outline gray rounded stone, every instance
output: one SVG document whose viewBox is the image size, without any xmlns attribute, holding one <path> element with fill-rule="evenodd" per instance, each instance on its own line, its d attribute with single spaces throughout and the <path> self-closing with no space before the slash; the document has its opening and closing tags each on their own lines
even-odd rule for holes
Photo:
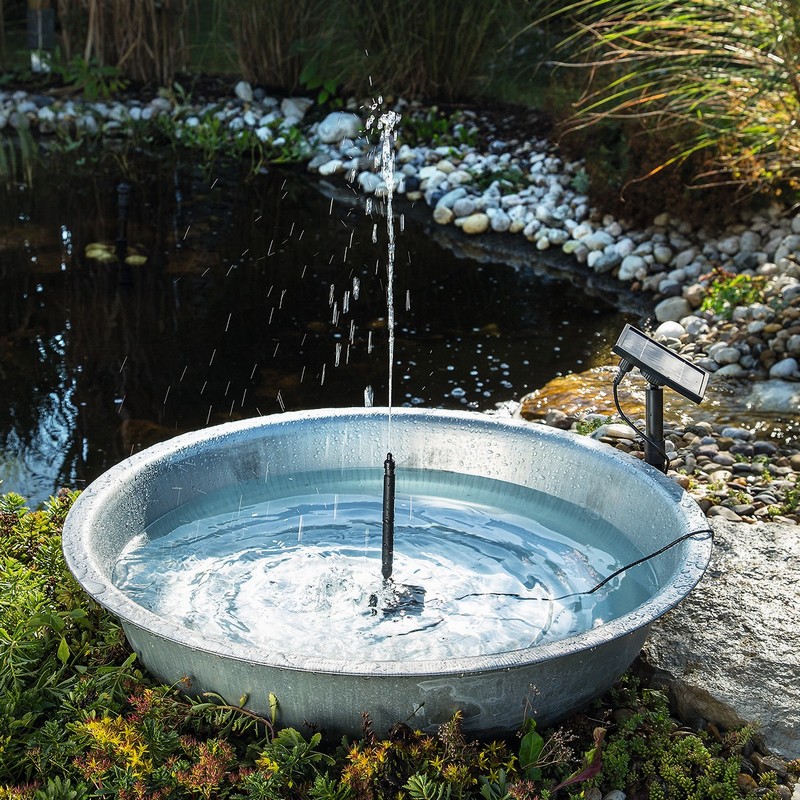
<svg viewBox="0 0 800 800">
<path fill-rule="evenodd" d="M 674 321 L 678 321 L 689 314 L 692 310 L 688 303 L 683 297 L 671 297 L 663 300 L 656 305 L 654 312 L 656 318 L 659 322 Z"/>
<path fill-rule="evenodd" d="M 360 118 L 355 114 L 337 111 L 329 114 L 319 123 L 317 134 L 322 142 L 328 144 L 336 144 L 347 138 L 354 139 L 360 134 L 362 126 Z"/>
</svg>

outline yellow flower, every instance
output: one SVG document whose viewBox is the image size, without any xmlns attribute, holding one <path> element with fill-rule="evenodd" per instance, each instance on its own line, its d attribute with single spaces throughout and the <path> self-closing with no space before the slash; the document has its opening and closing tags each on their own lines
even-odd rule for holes
<svg viewBox="0 0 800 800">
<path fill-rule="evenodd" d="M 279 770 L 279 765 L 275 760 L 265 753 L 263 753 L 256 761 L 256 766 L 270 776 Z"/>
<path fill-rule="evenodd" d="M 116 718 L 107 718 L 90 720 L 82 724 L 84 728 L 94 739 L 96 748 L 110 757 L 119 765 L 130 769 L 135 779 L 148 775 L 152 770 L 152 760 L 148 757 L 147 744 L 142 739 L 141 734 L 130 724 L 118 715 Z"/>
</svg>

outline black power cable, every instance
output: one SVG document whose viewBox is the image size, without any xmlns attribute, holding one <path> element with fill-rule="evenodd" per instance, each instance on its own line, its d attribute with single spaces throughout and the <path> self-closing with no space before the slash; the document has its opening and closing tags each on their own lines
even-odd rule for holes
<svg viewBox="0 0 800 800">
<path fill-rule="evenodd" d="M 482 593 L 468 593 L 455 598 L 455 600 L 462 600 L 468 597 L 482 596 L 515 597 L 521 600 L 550 601 L 558 601 L 580 596 L 593 594 L 616 577 L 629 569 L 646 562 L 660 555 L 684 541 L 704 533 L 713 540 L 714 534 L 712 528 L 708 527 L 690 532 L 675 539 L 659 549 L 628 564 L 616 570 L 590 589 L 571 593 L 556 597 L 520 597 L 513 593 L 500 593 L 496 592 Z"/>
</svg>

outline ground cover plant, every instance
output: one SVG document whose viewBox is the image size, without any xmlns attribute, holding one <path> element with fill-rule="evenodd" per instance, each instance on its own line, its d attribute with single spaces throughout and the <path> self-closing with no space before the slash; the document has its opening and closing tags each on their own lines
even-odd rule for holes
<svg viewBox="0 0 800 800">
<path fill-rule="evenodd" d="M 313 798 L 317 800 L 350 800 L 480 798 L 487 800 L 585 797 L 591 787 L 624 789 L 633 798 L 735 798 L 757 789 L 759 796 L 779 800 L 777 778 L 771 771 L 742 783 L 742 752 L 754 732 L 748 729 L 723 735 L 715 729 L 699 732 L 684 728 L 671 716 L 666 697 L 627 676 L 606 698 L 558 728 L 539 732 L 530 720 L 516 736 L 504 741 L 477 742 L 465 736 L 458 713 L 433 736 L 398 723 L 384 740 L 372 732 L 367 714 L 363 718 L 363 738 L 330 742 L 321 731 L 280 728 L 280 698 L 273 698 L 273 717 L 266 720 L 248 711 L 245 697 L 232 702 L 211 693 L 191 699 L 174 688 L 160 685 L 138 666 L 115 620 L 84 594 L 68 573 L 61 553 L 60 530 L 75 493 L 63 491 L 42 509 L 31 511 L 17 494 L 0 496 L 0 798 L 43 800 L 82 800 L 86 798 Z"/>
</svg>

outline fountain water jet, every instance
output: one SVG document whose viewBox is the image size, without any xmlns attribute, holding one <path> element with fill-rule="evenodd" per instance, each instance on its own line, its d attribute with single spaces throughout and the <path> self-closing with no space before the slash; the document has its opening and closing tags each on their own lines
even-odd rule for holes
<svg viewBox="0 0 800 800">
<path fill-rule="evenodd" d="M 195 623 L 176 612 L 176 599 L 168 597 L 163 608 L 147 608 L 115 582 L 114 573 L 131 542 L 148 530 L 168 543 L 169 523 L 179 519 L 189 527 L 212 510 L 208 498 L 216 492 L 229 493 L 223 514 L 236 527 L 250 511 L 238 508 L 243 486 L 279 505 L 282 496 L 334 486 L 341 516 L 349 493 L 373 493 L 380 508 L 380 443 L 386 435 L 388 409 L 349 409 L 291 413 L 229 424 L 181 436 L 138 454 L 113 468 L 85 490 L 70 513 L 64 531 L 64 551 L 71 570 L 90 595 L 117 616 L 143 664 L 162 681 L 179 684 L 186 677 L 193 692 L 212 690 L 232 699 L 247 695 L 249 708 L 268 716 L 270 692 L 278 698 L 281 725 L 317 724 L 333 733 L 360 734 L 360 712 L 369 712 L 379 733 L 399 720 L 430 731 L 461 709 L 467 730 L 491 736 L 516 730 L 530 712 L 546 725 L 576 710 L 610 686 L 638 654 L 651 623 L 681 600 L 700 579 L 710 556 L 711 539 L 693 535 L 603 588 L 603 605 L 573 605 L 588 623 L 573 630 L 558 629 L 558 613 L 573 612 L 569 602 L 554 602 L 571 591 L 587 599 L 591 587 L 612 570 L 596 553 L 618 550 L 621 565 L 656 551 L 680 537 L 707 529 L 705 517 L 688 495 L 653 468 L 590 439 L 554 429 L 470 413 L 400 409 L 393 410 L 393 453 L 403 468 L 398 473 L 398 496 L 407 507 L 426 494 L 448 514 L 456 502 L 491 499 L 494 507 L 512 506 L 522 513 L 535 502 L 565 547 L 569 567 L 549 565 L 532 537 L 514 527 L 514 547 L 525 566 L 547 584 L 549 570 L 558 584 L 545 593 L 532 577 L 527 596 L 515 600 L 515 619 L 496 624 L 492 615 L 503 591 L 481 589 L 487 572 L 504 557 L 497 553 L 501 531 L 479 532 L 473 563 L 447 567 L 448 579 L 474 579 L 479 587 L 469 620 L 454 633 L 445 633 L 469 602 L 462 588 L 444 616 L 432 620 L 433 641 L 449 637 L 467 645 L 480 624 L 501 638 L 519 623 L 522 639 L 499 645 L 480 641 L 467 654 L 433 655 L 427 643 L 404 655 L 406 629 L 423 627 L 440 606 L 425 583 L 426 601 L 418 613 L 379 614 L 376 624 L 401 630 L 399 654 L 387 656 L 368 640 L 346 645 L 332 627 L 328 606 L 302 618 L 331 649 L 322 653 L 317 643 L 304 650 L 282 636 L 263 645 L 239 618 L 235 636 L 220 631 L 213 616 Z M 266 582 L 224 588 L 223 598 L 247 594 L 259 601 L 256 616 L 270 628 L 279 626 L 282 600 L 292 585 L 272 590 Z M 312 527 L 307 518 L 295 548 L 301 559 L 313 555 Z M 619 607 L 615 599 L 638 582 L 644 588 Z M 401 580 L 411 579 L 405 559 L 393 565 Z M 578 563 L 588 572 L 574 584 L 567 574 Z M 303 599 L 310 595 L 301 577 L 289 568 Z M 397 541 L 408 541 L 425 532 L 412 526 Z M 159 560 L 155 574 L 172 577 Z"/>
</svg>

